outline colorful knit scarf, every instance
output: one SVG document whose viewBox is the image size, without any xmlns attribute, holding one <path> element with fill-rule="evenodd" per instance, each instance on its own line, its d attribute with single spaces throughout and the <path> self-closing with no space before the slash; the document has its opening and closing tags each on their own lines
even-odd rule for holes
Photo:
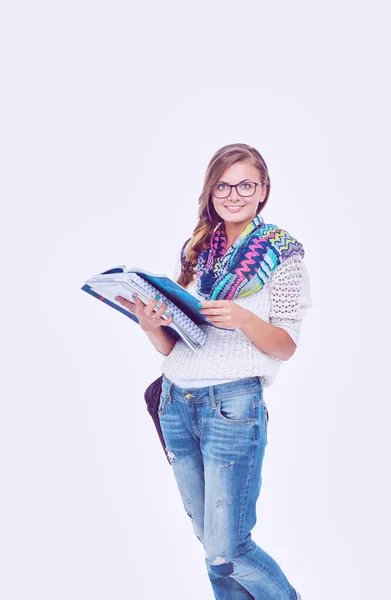
<svg viewBox="0 0 391 600">
<path fill-rule="evenodd" d="M 197 290 L 200 296 L 208 300 L 226 299 L 231 300 L 236 297 L 247 296 L 261 290 L 271 273 L 284 261 L 290 256 L 297 255 L 304 257 L 305 252 L 302 245 L 286 231 L 273 224 L 266 224 L 259 213 L 245 228 L 232 245 L 226 251 L 226 233 L 223 221 L 219 224 L 213 234 L 208 247 L 198 256 L 197 273 Z"/>
</svg>

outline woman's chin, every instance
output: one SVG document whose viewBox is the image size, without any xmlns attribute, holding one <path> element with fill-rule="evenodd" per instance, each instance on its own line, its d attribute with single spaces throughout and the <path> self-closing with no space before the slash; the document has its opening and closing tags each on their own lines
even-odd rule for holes
<svg viewBox="0 0 391 600">
<path fill-rule="evenodd" d="M 248 222 L 252 220 L 255 216 L 254 214 L 250 213 L 247 211 L 241 210 L 235 213 L 231 213 L 230 211 L 226 210 L 225 209 L 224 213 L 219 215 L 221 219 L 222 219 L 226 222 L 231 223 L 229 222 L 235 223 Z"/>
</svg>

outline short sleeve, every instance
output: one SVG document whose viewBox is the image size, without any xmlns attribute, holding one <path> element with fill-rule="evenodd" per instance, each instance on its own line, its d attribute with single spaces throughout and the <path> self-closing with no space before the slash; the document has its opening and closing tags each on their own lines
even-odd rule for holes
<svg viewBox="0 0 391 600">
<path fill-rule="evenodd" d="M 288 258 L 278 266 L 271 276 L 270 291 L 270 300 L 271 304 L 270 313 L 270 323 L 286 330 L 297 346 L 300 335 L 301 325 L 308 308 L 313 306 L 310 289 L 310 282 L 307 268 L 302 257 L 297 255 Z"/>
</svg>

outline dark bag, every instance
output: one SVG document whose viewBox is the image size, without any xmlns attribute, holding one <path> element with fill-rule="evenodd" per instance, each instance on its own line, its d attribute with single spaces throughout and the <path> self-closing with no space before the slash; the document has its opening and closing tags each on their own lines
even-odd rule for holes
<svg viewBox="0 0 391 600">
<path fill-rule="evenodd" d="M 147 405 L 147 409 L 152 418 L 167 459 L 170 463 L 165 447 L 165 442 L 162 431 L 159 418 L 158 411 L 161 393 L 162 393 L 162 385 L 163 375 L 162 375 L 151 383 L 147 388 L 144 394 L 144 397 Z"/>
<path fill-rule="evenodd" d="M 144 396 L 148 411 L 152 418 L 168 462 L 170 463 L 165 446 L 165 442 L 162 431 L 159 418 L 158 411 L 162 389 L 163 374 L 148 386 L 144 394 Z M 184 249 L 187 243 L 191 238 L 188 239 L 183 245 L 181 253 L 181 261 L 182 265 L 185 265 Z"/>
</svg>

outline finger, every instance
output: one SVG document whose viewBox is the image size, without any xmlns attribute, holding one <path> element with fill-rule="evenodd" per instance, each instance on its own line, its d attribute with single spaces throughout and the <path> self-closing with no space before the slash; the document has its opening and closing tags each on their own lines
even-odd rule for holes
<svg viewBox="0 0 391 600">
<path fill-rule="evenodd" d="M 201 314 L 210 315 L 221 315 L 226 314 L 227 311 L 221 308 L 203 308 L 199 310 Z"/>
<path fill-rule="evenodd" d="M 214 324 L 226 322 L 226 319 L 223 318 L 218 316 L 207 316 L 206 319 L 207 321 L 212 323 Z"/>
<path fill-rule="evenodd" d="M 151 315 L 153 314 L 155 306 L 159 302 L 160 296 L 161 295 L 157 295 L 148 302 L 145 306 L 145 314 L 150 316 Z"/>
<path fill-rule="evenodd" d="M 222 300 L 213 300 L 205 301 L 207 300 L 203 300 L 198 303 L 199 308 L 223 308 L 226 304 L 226 303 L 230 301 Z"/>
<path fill-rule="evenodd" d="M 145 306 L 146 306 L 142 301 L 137 295 L 133 294 L 132 296 L 134 300 L 136 308 L 136 312 L 138 311 L 142 314 L 144 314 Z"/>
<path fill-rule="evenodd" d="M 156 310 L 152 310 L 151 314 L 150 312 L 149 315 L 150 317 L 151 315 L 153 319 L 159 321 L 163 316 L 166 313 L 166 316 L 168 316 L 166 312 L 168 308 L 166 304 L 163 303 L 163 304 L 160 308 Z M 147 312 L 145 313 L 148 314 Z"/>
<path fill-rule="evenodd" d="M 159 322 L 160 321 L 164 321 L 167 319 L 163 318 L 164 311 L 165 312 L 167 309 L 167 305 L 164 304 L 163 306 L 153 313 L 152 314 L 152 319 Z"/>
<path fill-rule="evenodd" d="M 133 294 L 132 295 L 134 303 L 134 311 L 137 317 L 141 317 L 145 316 L 145 305 L 142 301 L 137 295 Z"/>
<path fill-rule="evenodd" d="M 156 312 L 156 314 L 159 314 L 159 316 L 163 315 L 167 309 L 168 307 L 168 301 L 164 301 L 161 306 Z"/>
<path fill-rule="evenodd" d="M 135 304 L 128 300 L 122 297 L 118 296 L 114 298 L 122 305 L 130 311 L 133 312 L 135 312 Z"/>
<path fill-rule="evenodd" d="M 167 326 L 171 324 L 174 320 L 172 316 L 171 316 L 166 320 L 163 319 L 161 323 L 162 326 Z"/>
<path fill-rule="evenodd" d="M 208 324 L 209 322 L 210 324 L 220 328 L 228 329 L 232 328 L 224 321 L 215 321 L 208 320 Z"/>
<path fill-rule="evenodd" d="M 158 307 L 160 308 L 156 308 L 160 300 L 157 300 L 153 299 L 153 300 L 149 302 L 147 306 L 149 306 L 151 307 L 153 311 L 157 312 L 161 311 L 163 312 L 167 309 L 168 303 L 169 302 L 165 301 Z"/>
</svg>

